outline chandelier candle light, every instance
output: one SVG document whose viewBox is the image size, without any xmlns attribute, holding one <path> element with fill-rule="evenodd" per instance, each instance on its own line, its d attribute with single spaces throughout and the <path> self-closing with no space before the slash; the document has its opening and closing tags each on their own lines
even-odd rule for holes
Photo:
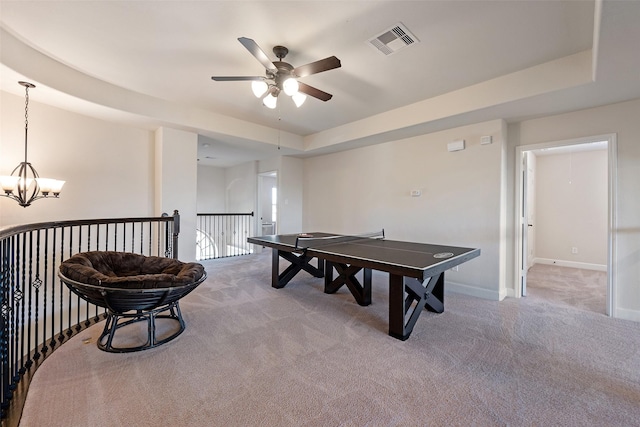
<svg viewBox="0 0 640 427">
<path fill-rule="evenodd" d="M 20 206 L 27 207 L 35 200 L 52 196 L 58 198 L 65 181 L 40 177 L 35 169 L 28 161 L 27 153 L 28 133 L 28 116 L 29 88 L 36 88 L 32 83 L 20 81 L 19 84 L 25 87 L 25 127 L 24 150 L 24 161 L 19 164 L 9 176 L 0 176 L 0 186 L 4 194 L 0 194 L 2 196 L 10 198 L 18 202 Z"/>
</svg>

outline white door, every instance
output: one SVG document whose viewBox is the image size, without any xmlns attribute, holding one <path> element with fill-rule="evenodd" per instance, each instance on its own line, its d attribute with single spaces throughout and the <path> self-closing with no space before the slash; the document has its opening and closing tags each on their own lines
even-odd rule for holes
<svg viewBox="0 0 640 427">
<path fill-rule="evenodd" d="M 535 204 L 536 200 L 535 195 L 535 183 L 536 157 L 534 153 L 527 151 L 526 153 L 526 172 L 527 186 L 525 195 L 526 203 L 527 240 L 527 255 L 526 259 L 527 263 L 525 267 L 527 270 L 534 264 L 535 246 Z"/>
<path fill-rule="evenodd" d="M 259 174 L 258 191 L 259 191 L 258 210 L 258 217 L 259 235 L 269 235 L 276 234 L 277 214 L 277 171 Z"/>
<path fill-rule="evenodd" d="M 529 155 L 530 153 L 526 151 L 522 153 L 522 174 L 521 185 L 522 203 L 520 207 L 520 224 L 522 237 L 521 241 L 520 260 L 519 259 L 520 277 L 521 295 L 526 297 L 526 287 L 528 263 L 529 243 L 529 238 L 528 213 L 529 209 L 528 205 L 529 171 Z"/>
</svg>

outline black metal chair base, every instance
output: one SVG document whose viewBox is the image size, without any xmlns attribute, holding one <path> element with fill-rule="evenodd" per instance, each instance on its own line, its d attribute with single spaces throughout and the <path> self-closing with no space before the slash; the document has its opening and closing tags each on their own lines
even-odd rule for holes
<svg viewBox="0 0 640 427">
<path fill-rule="evenodd" d="M 97 347 L 105 352 L 120 353 L 135 352 L 155 348 L 172 340 L 181 334 L 185 329 L 185 323 L 182 317 L 178 301 L 173 302 L 159 307 L 152 310 L 136 310 L 135 313 L 118 313 L 108 310 L 105 326 L 97 343 Z M 114 336 L 117 330 L 125 326 L 144 321 L 147 321 L 147 341 L 144 345 L 128 347 L 117 347 L 113 345 Z M 179 323 L 179 329 L 175 332 L 159 341 L 156 336 L 156 319 L 170 319 Z M 159 314 L 167 311 L 169 314 Z"/>
</svg>

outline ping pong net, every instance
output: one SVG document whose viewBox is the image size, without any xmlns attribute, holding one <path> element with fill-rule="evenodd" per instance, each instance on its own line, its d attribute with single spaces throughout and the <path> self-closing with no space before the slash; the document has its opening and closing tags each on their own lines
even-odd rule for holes
<svg viewBox="0 0 640 427">
<path fill-rule="evenodd" d="M 309 248 L 317 248 L 323 246 L 341 243 L 354 242 L 359 240 L 374 239 L 385 239 L 384 228 L 380 231 L 367 233 L 356 235 L 340 235 L 318 236 L 311 234 L 301 233 L 296 238 L 296 249 L 301 249 L 305 250 Z"/>
</svg>

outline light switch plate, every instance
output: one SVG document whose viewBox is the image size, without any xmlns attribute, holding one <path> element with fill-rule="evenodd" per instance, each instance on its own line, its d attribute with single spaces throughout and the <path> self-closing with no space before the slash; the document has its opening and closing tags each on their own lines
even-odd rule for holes
<svg viewBox="0 0 640 427">
<path fill-rule="evenodd" d="M 447 146 L 447 148 L 449 152 L 464 150 L 465 148 L 465 141 L 463 140 L 459 140 L 451 142 Z"/>
</svg>

